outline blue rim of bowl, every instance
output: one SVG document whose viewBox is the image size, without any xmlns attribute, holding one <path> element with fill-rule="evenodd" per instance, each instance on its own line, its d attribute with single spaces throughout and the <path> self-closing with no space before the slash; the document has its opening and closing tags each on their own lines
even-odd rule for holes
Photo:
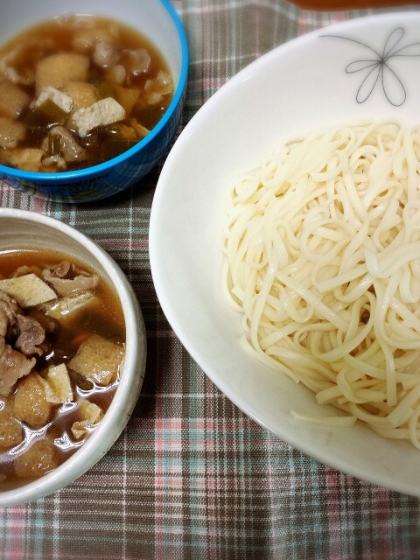
<svg viewBox="0 0 420 560">
<path fill-rule="evenodd" d="M 187 82 L 189 59 L 189 52 L 187 36 L 180 17 L 175 9 L 169 0 L 160 0 L 163 5 L 170 16 L 176 28 L 181 48 L 181 70 L 177 86 L 173 97 L 170 104 L 161 119 L 145 138 L 140 141 L 134 146 L 118 156 L 111 159 L 103 163 L 83 169 L 64 172 L 49 173 L 24 171 L 0 164 L 0 174 L 9 176 L 19 180 L 24 180 L 30 182 L 37 182 L 41 181 L 45 184 L 69 179 L 77 181 L 89 176 L 102 174 L 110 168 L 127 160 L 130 156 L 149 144 L 160 132 L 166 125 L 171 118 L 182 99 Z"/>
</svg>

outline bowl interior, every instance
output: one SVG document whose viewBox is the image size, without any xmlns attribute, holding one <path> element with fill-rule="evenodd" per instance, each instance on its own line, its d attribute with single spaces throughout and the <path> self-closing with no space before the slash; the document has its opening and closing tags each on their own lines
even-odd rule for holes
<svg viewBox="0 0 420 560">
<path fill-rule="evenodd" d="M 88 4 L 82 0 L 63 1 L 58 3 L 51 0 L 47 0 L 37 5 L 29 0 L 23 0 L 18 4 L 3 5 L 0 9 L 0 43 L 2 44 L 27 27 L 66 13 L 95 14 L 117 19 L 125 24 L 137 29 L 157 46 L 166 60 L 173 74 L 174 80 L 178 84 L 182 63 L 182 54 L 179 33 L 179 29 L 175 24 L 170 3 L 166 0 L 148 0 L 144 2 L 132 2 L 128 0 L 117 2 L 110 0 L 91 0 Z"/>
<path fill-rule="evenodd" d="M 70 483 L 96 463 L 108 450 L 123 430 L 135 405 L 143 383 L 146 357 L 146 334 L 142 314 L 135 295 L 127 279 L 115 261 L 98 245 L 71 227 L 56 220 L 26 211 L 0 209 L 0 251 L 24 247 L 34 247 L 34 239 L 38 248 L 52 248 L 81 260 L 97 271 L 104 280 L 112 286 L 119 296 L 122 305 L 126 326 L 126 353 L 119 386 L 113 398 L 112 402 L 99 426 L 78 451 L 52 472 L 35 481 L 13 487 L 9 484 L 0 484 L 0 507 L 23 503 L 49 494 Z"/>
<path fill-rule="evenodd" d="M 51 173 L 22 170 L 0 165 L 0 172 L 16 186 L 26 189 L 33 187 L 42 194 L 72 202 L 100 199 L 125 189 L 149 171 L 166 152 L 175 133 L 181 116 L 188 69 L 188 48 L 186 36 L 181 20 L 169 0 L 147 0 L 147 2 L 133 2 L 126 0 L 119 2 L 92 0 L 87 7 L 83 0 L 65 1 L 58 3 L 48 0 L 37 6 L 28 0 L 23 0 L 21 4 L 0 7 L 0 43 L 3 43 L 26 28 L 64 14 L 92 14 L 117 20 L 137 30 L 150 40 L 162 54 L 167 63 L 172 74 L 175 85 L 174 95 L 164 115 L 149 133 L 134 146 L 114 158 L 93 166 L 72 171 L 62 171 Z M 53 189 L 56 184 L 60 184 L 60 189 Z M 82 187 L 78 192 L 78 181 Z"/>
<path fill-rule="evenodd" d="M 416 12 L 376 16 L 351 21 L 314 32 L 277 48 L 243 70 L 218 91 L 198 112 L 181 134 L 164 165 L 153 202 L 150 229 L 150 249 L 152 273 L 160 303 L 176 334 L 197 363 L 219 388 L 243 411 L 291 445 L 322 462 L 362 479 L 393 489 L 420 496 L 418 473 L 420 453 L 408 443 L 382 439 L 362 425 L 341 429 L 314 428 L 291 423 L 290 409 L 320 415 L 337 414 L 331 407 L 318 407 L 311 391 L 272 371 L 244 353 L 240 345 L 241 317 L 228 306 L 221 289 L 222 244 L 223 230 L 226 217 L 229 179 L 235 174 L 250 170 L 271 153 L 275 146 L 291 137 L 344 122 L 383 117 L 418 123 L 418 106 L 420 84 L 415 78 L 415 71 L 420 64 L 420 56 L 397 56 L 388 62 L 398 79 L 393 82 L 382 65 L 381 56 L 385 49 L 405 49 L 398 54 L 413 55 L 420 32 L 420 14 Z M 362 103 L 360 88 L 368 70 L 352 73 L 347 72 L 348 65 L 368 58 L 379 77 Z M 401 99 L 401 84 L 406 95 L 403 103 L 397 104 Z"/>
</svg>

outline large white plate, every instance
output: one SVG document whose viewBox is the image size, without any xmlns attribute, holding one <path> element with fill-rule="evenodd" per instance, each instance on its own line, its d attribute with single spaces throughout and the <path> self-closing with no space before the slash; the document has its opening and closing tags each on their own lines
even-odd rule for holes
<svg viewBox="0 0 420 560">
<path fill-rule="evenodd" d="M 420 11 L 380 15 L 354 20 L 319 30 L 292 41 L 268 53 L 237 74 L 206 103 L 186 127 L 175 144 L 162 170 L 152 208 L 150 231 L 150 254 L 153 279 L 162 308 L 176 334 L 192 357 L 217 386 L 244 412 L 296 448 L 322 462 L 361 479 L 409 494 L 420 496 L 420 452 L 407 443 L 383 440 L 361 424 L 345 429 L 324 429 L 294 425 L 289 418 L 289 409 L 306 410 L 314 414 L 326 414 L 316 404 L 312 393 L 289 379 L 270 370 L 245 354 L 238 343 L 241 330 L 240 317 L 228 307 L 220 288 L 222 232 L 226 216 L 227 182 L 232 175 L 259 164 L 275 145 L 293 135 L 362 117 L 397 117 L 408 123 L 420 123 Z"/>
</svg>

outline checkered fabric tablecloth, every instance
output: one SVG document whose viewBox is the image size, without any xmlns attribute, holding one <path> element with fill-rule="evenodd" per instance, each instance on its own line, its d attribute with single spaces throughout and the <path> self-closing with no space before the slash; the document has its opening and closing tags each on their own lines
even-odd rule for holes
<svg viewBox="0 0 420 560">
<path fill-rule="evenodd" d="M 112 560 L 243 559 L 328 560 L 407 560 L 420 558 L 420 504 L 417 499 L 378 488 L 340 473 L 313 460 L 290 447 L 241 413 L 209 380 L 189 356 L 169 326 L 158 303 L 151 277 L 148 255 L 148 231 L 151 204 L 161 165 L 133 188 L 117 198 L 79 206 L 54 203 L 29 196 L 0 183 L 0 205 L 32 210 L 66 221 L 101 244 L 124 269 L 139 298 L 148 331 L 148 357 L 145 384 L 129 425 L 107 455 L 84 476 L 60 492 L 29 504 L 0 511 L 0 560 Z M 368 14 L 375 11 L 323 12 L 302 11 L 285 0 L 174 0 L 186 28 L 192 53 L 183 126 L 221 85 L 258 56 L 295 37 L 331 23 Z"/>
</svg>

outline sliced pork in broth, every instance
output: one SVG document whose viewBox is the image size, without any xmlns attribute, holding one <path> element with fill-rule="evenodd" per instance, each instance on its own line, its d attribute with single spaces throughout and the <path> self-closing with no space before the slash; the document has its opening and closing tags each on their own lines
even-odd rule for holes
<svg viewBox="0 0 420 560">
<path fill-rule="evenodd" d="M 124 317 L 117 296 L 101 277 L 82 263 L 61 254 L 34 250 L 0 254 L 0 482 L 23 480 L 41 476 L 55 468 L 80 447 L 102 419 L 118 386 L 121 366 L 124 357 L 125 341 Z"/>
</svg>

